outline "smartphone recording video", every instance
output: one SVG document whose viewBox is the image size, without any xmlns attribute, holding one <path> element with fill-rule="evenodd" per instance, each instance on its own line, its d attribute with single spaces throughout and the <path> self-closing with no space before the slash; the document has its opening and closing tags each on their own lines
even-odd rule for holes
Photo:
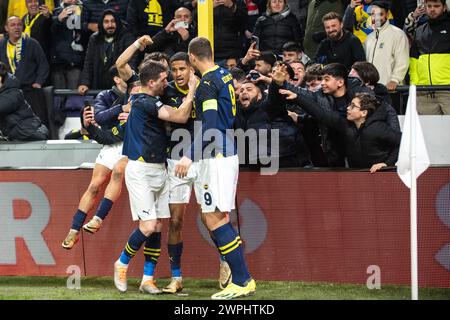
<svg viewBox="0 0 450 320">
<path fill-rule="evenodd" d="M 174 28 L 175 26 L 175 29 L 181 28 L 188 29 L 189 25 L 189 23 L 188 22 L 180 21 L 176 23 L 175 22 Z"/>
<path fill-rule="evenodd" d="M 253 35 L 251 38 L 251 42 L 254 43 L 255 43 L 255 49 L 259 50 L 259 39 L 258 37 Z"/>
</svg>

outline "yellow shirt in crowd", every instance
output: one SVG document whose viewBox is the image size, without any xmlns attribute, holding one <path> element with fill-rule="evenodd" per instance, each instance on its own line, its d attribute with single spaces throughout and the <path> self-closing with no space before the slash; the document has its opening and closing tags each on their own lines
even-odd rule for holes
<svg viewBox="0 0 450 320">
<path fill-rule="evenodd" d="M 26 7 L 25 0 L 9 0 L 8 9 L 8 17 L 13 16 L 17 16 L 21 18 L 27 13 L 27 9 Z M 54 7 L 54 1 L 52 0 L 45 0 L 45 4 L 49 7 L 50 11 L 53 11 Z"/>
</svg>

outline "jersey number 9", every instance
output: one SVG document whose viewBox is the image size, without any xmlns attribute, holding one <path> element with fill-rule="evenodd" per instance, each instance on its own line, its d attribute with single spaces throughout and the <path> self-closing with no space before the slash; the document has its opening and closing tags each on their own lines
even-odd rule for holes
<svg viewBox="0 0 450 320">
<path fill-rule="evenodd" d="M 230 97 L 232 105 L 232 112 L 233 116 L 236 116 L 236 101 L 234 88 L 231 83 L 230 85 L 229 83 L 228 87 L 230 95 Z"/>
</svg>

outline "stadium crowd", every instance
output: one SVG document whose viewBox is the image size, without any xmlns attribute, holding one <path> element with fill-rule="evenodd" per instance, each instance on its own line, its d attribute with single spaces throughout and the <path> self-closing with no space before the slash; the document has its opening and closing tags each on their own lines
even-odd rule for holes
<svg viewBox="0 0 450 320">
<path fill-rule="evenodd" d="M 216 63 L 230 70 L 234 82 L 237 104 L 235 129 L 279 129 L 279 167 L 352 167 L 371 168 L 373 172 L 384 166 L 395 165 L 401 135 L 397 117 L 399 107 L 393 108 L 390 94 L 401 84 L 432 85 L 450 85 L 450 17 L 445 0 L 402 1 L 375 0 L 214 0 L 214 57 Z M 3 139 L 13 141 L 45 140 L 53 136 L 45 128 L 60 126 L 69 114 L 81 115 L 84 101 L 90 89 L 102 91 L 92 100 L 97 123 L 112 128 L 118 116 L 130 109 L 126 99 L 128 79 L 122 79 L 116 62 L 123 52 L 142 36 L 149 35 L 152 42 L 126 62 L 135 71 L 144 59 L 163 61 L 169 67 L 170 58 L 179 52 L 187 52 L 188 44 L 197 34 L 197 0 L 0 0 L 0 128 Z M 418 92 L 418 114 L 450 114 L 450 91 Z M 67 98 L 55 97 L 50 108 L 43 89 L 50 86 L 56 89 L 73 89 L 79 94 Z M 261 167 L 267 162 L 258 155 L 245 154 L 248 167 Z M 67 134 L 66 138 L 89 139 L 89 133 L 84 128 Z"/>
</svg>

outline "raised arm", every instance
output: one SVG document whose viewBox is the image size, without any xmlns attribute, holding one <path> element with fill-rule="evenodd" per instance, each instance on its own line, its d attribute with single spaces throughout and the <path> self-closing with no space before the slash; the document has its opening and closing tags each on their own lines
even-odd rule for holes
<svg viewBox="0 0 450 320">
<path fill-rule="evenodd" d="M 145 50 L 146 46 L 151 45 L 153 42 L 149 35 L 145 35 L 138 39 L 131 45 L 120 55 L 116 61 L 116 66 L 118 70 L 119 76 L 122 80 L 126 81 L 130 79 L 133 71 L 129 64 L 130 61 L 138 50 L 143 51 Z"/>
</svg>

